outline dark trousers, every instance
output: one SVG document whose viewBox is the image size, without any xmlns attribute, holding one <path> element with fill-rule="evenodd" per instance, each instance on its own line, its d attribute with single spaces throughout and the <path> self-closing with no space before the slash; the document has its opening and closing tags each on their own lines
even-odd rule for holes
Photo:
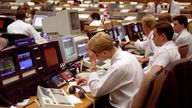
<svg viewBox="0 0 192 108">
<path fill-rule="evenodd" d="M 100 97 L 95 103 L 95 108 L 116 108 L 112 106 L 109 102 L 109 95 L 107 95 Z M 89 108 L 93 108 L 93 103 L 90 107 L 89 105 Z"/>
</svg>

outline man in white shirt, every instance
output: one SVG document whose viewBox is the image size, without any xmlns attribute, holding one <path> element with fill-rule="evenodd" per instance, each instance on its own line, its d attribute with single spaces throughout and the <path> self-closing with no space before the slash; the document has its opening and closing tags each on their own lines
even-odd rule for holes
<svg viewBox="0 0 192 108">
<path fill-rule="evenodd" d="M 7 31 L 9 33 L 13 33 L 24 34 L 30 37 L 33 37 L 35 40 L 35 42 L 40 44 L 41 43 L 46 43 L 47 41 L 41 37 L 39 33 L 35 30 L 33 26 L 25 22 L 24 21 L 26 17 L 26 14 L 24 10 L 18 10 L 16 14 L 16 21 L 12 23 L 9 25 L 8 24 Z"/>
<path fill-rule="evenodd" d="M 168 7 L 168 13 L 170 13 L 172 17 L 179 15 L 180 15 L 180 4 L 177 2 L 173 0 L 167 0 L 165 1 L 169 4 Z"/>
<path fill-rule="evenodd" d="M 122 51 L 120 47 L 119 49 L 113 45 L 113 41 L 108 34 L 107 34 L 103 32 L 99 32 L 89 40 L 87 46 L 90 58 L 92 65 L 92 70 L 94 70 L 89 77 L 90 78 L 80 78 L 77 82 L 78 85 L 83 85 L 88 84 L 91 90 L 92 95 L 95 97 L 100 97 L 109 94 L 109 96 L 106 100 L 100 102 L 102 103 L 96 102 L 96 107 L 101 108 L 131 108 L 131 105 L 134 97 L 138 91 L 143 80 L 143 74 L 141 66 L 137 59 L 133 55 L 128 52 Z M 96 59 L 101 60 L 111 59 L 111 64 L 112 64 L 107 71 L 102 77 L 98 77 L 98 73 L 96 71 Z"/>
<path fill-rule="evenodd" d="M 154 0 L 153 3 L 149 4 L 148 7 L 149 12 L 155 16 L 159 16 L 161 13 L 161 8 L 160 1 L 162 0 Z"/>
<path fill-rule="evenodd" d="M 157 50 L 156 50 L 154 55 L 149 61 L 149 62 L 148 66 L 144 68 L 144 72 L 148 72 L 152 67 L 153 66 L 155 65 L 162 66 L 164 69 L 168 64 L 180 59 L 180 54 L 179 54 L 177 46 L 176 46 L 172 40 L 173 35 L 174 31 L 171 25 L 168 23 L 164 21 L 160 21 L 162 22 L 158 22 L 155 26 L 154 33 L 153 32 L 154 38 L 154 42 L 156 46 L 159 46 Z"/>
<path fill-rule="evenodd" d="M 187 57 L 188 58 L 191 60 L 192 60 L 192 36 L 187 30 L 188 22 L 187 17 L 183 15 L 178 15 L 180 16 L 177 16 L 173 18 L 174 30 L 177 34 L 178 32 L 178 34 L 175 40 L 175 44 L 179 47 L 185 45 L 189 45 L 189 47 Z"/>
<path fill-rule="evenodd" d="M 148 62 L 150 55 L 151 57 L 154 53 L 156 48 L 154 43 L 153 40 L 153 32 L 154 26 L 156 23 L 156 18 L 152 15 L 147 15 L 143 17 L 141 21 L 142 23 L 143 32 L 144 32 L 147 38 L 145 38 L 147 39 L 143 41 L 137 40 L 136 42 L 132 41 L 131 41 L 127 43 L 126 42 L 124 43 L 120 43 L 123 44 L 129 44 L 134 45 L 137 49 L 142 50 L 144 50 L 145 51 L 144 58 L 139 58 L 137 59 L 141 62 Z"/>
</svg>

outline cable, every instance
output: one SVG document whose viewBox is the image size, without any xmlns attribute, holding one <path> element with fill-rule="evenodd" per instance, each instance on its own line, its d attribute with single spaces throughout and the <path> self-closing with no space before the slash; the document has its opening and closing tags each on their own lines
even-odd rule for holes
<svg viewBox="0 0 192 108">
<path fill-rule="evenodd" d="M 95 108 L 95 103 L 93 99 L 92 99 L 85 93 L 86 98 L 92 102 L 93 106 L 93 108 Z"/>
<path fill-rule="evenodd" d="M 0 94 L 1 99 L 2 99 L 7 103 L 10 105 L 11 105 L 15 106 L 16 105 L 6 99 Z"/>
</svg>

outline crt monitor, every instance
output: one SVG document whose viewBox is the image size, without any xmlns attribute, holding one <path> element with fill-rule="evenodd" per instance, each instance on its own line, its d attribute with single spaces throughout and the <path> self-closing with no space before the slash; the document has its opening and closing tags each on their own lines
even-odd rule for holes
<svg viewBox="0 0 192 108">
<path fill-rule="evenodd" d="M 28 69 L 32 68 L 33 66 L 33 61 L 31 55 L 32 57 L 31 52 L 25 51 L 27 52 L 24 52 L 17 54 L 17 58 L 20 70 L 22 71 Z"/>
<path fill-rule="evenodd" d="M 33 27 L 38 30 L 42 29 L 42 20 L 48 17 L 47 15 L 35 15 L 32 22 Z"/>
<path fill-rule="evenodd" d="M 57 41 L 52 41 L 54 42 L 44 43 L 46 44 L 41 44 L 39 48 L 40 48 L 41 54 L 42 55 L 45 68 L 45 72 L 48 74 L 56 71 L 60 71 L 61 70 L 60 65 L 62 62 L 63 64 L 62 56 L 61 58 L 61 53 L 59 47 L 59 45 Z"/>
<path fill-rule="evenodd" d="M 64 63 L 68 63 L 74 61 L 76 58 L 77 60 L 78 55 L 76 50 L 74 41 L 73 37 L 69 36 L 65 36 L 63 37 L 59 37 L 55 39 L 59 42 L 60 51 L 61 49 L 62 58 Z"/>
<path fill-rule="evenodd" d="M 43 20 L 42 24 L 43 24 L 42 28 L 44 33 L 54 33 L 58 34 L 55 36 L 64 36 L 72 34 L 79 34 L 81 31 L 80 22 L 78 12 L 77 10 L 62 10 L 64 11 L 60 11 L 56 13 L 56 16 L 48 17 L 47 19 Z"/>
<path fill-rule="evenodd" d="M 16 73 L 16 70 L 14 61 L 13 56 L 9 55 L 5 56 L 4 56 L 0 58 L 0 77 L 2 77 L 10 75 Z"/>
<path fill-rule="evenodd" d="M 14 22 L 14 20 L 8 17 L 4 16 L 0 16 L 0 33 L 3 32 L 7 32 L 7 26 L 13 22 Z"/>
<path fill-rule="evenodd" d="M 74 41 L 75 41 L 76 48 L 78 55 L 79 56 L 88 57 L 87 47 L 87 43 L 89 39 L 88 37 L 84 36 L 77 36 L 79 37 L 74 37 Z"/>
</svg>

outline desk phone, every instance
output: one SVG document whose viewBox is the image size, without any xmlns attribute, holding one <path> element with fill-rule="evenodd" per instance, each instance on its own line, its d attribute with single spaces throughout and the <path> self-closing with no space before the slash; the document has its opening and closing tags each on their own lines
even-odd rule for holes
<svg viewBox="0 0 192 108">
<path fill-rule="evenodd" d="M 71 103 L 70 102 L 67 98 L 66 95 L 67 95 L 63 89 L 47 88 L 41 87 L 43 86 L 38 86 L 37 91 L 37 95 L 39 99 L 40 104 L 42 108 L 74 108 L 74 105 Z"/>
</svg>

